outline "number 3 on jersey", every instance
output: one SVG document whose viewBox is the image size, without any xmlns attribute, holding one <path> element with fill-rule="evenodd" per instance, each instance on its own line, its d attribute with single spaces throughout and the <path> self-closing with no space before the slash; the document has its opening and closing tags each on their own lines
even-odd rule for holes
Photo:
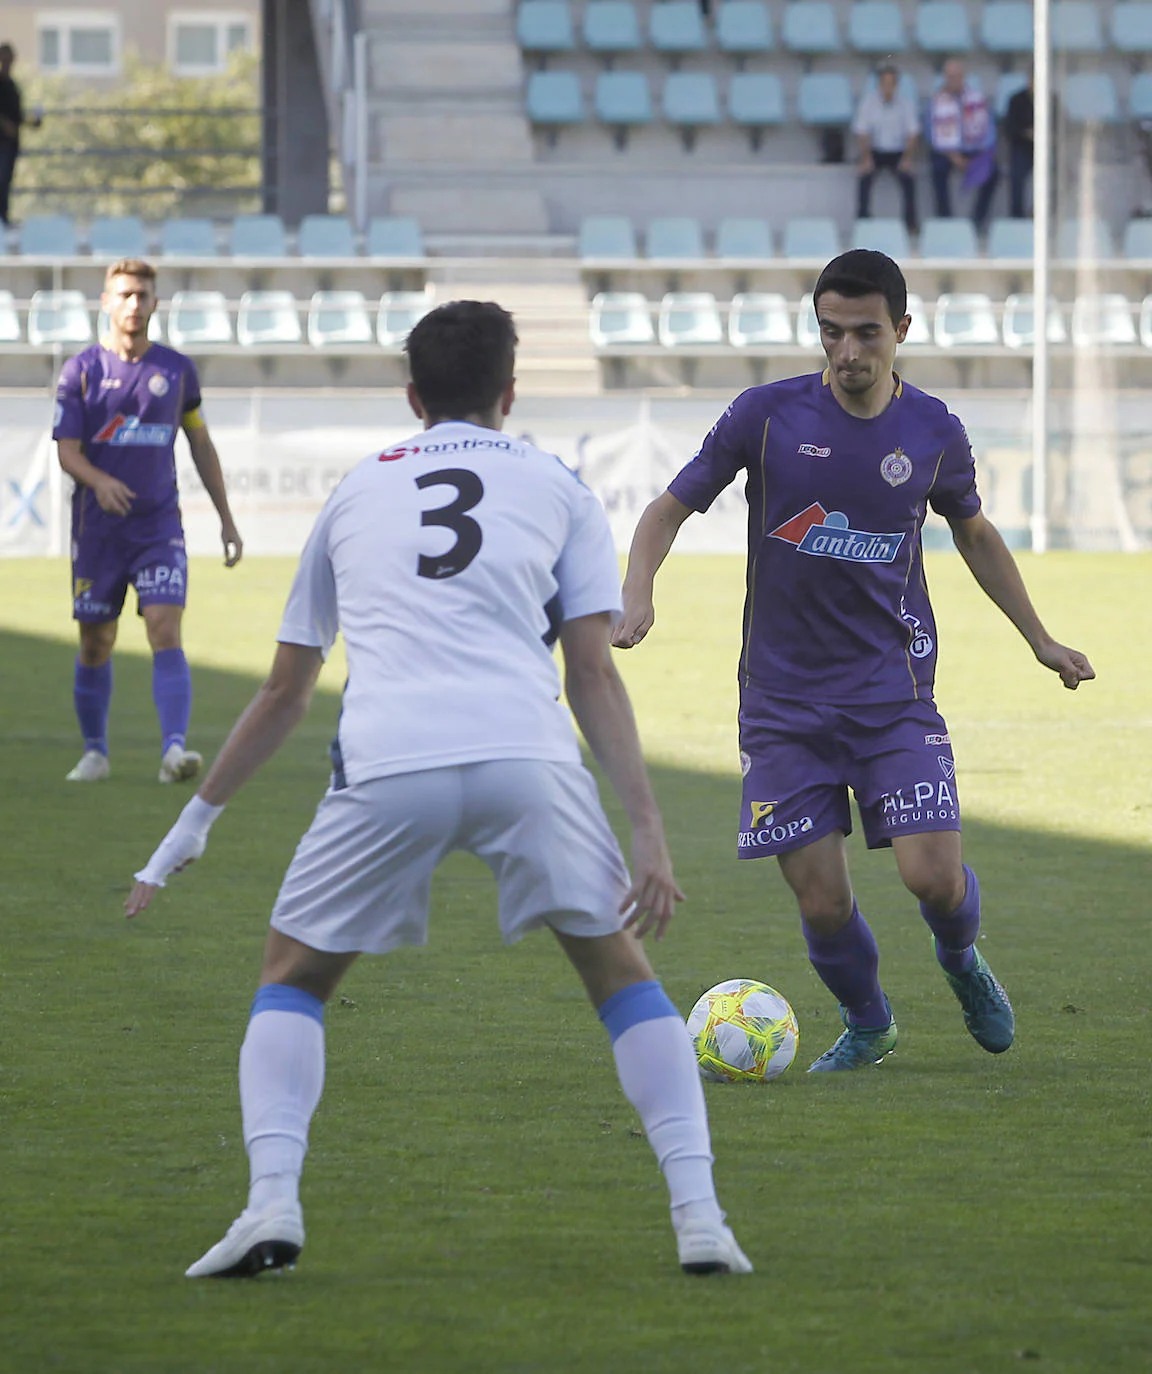
<svg viewBox="0 0 1152 1374">
<path fill-rule="evenodd" d="M 481 526 L 466 513 L 476 507 L 484 495 L 484 488 L 478 474 L 466 469 L 445 469 L 424 474 L 414 481 L 420 490 L 435 486 L 450 486 L 456 488 L 456 497 L 449 504 L 423 511 L 421 518 L 422 526 L 441 526 L 451 530 L 456 535 L 456 542 L 445 552 L 435 556 L 419 555 L 417 572 L 419 576 L 432 579 L 443 579 L 457 575 L 466 569 L 480 551 L 483 536 Z"/>
</svg>

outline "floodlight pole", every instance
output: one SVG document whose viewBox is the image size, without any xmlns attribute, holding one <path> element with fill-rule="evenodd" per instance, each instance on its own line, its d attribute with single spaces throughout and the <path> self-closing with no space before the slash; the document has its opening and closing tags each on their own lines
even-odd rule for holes
<svg viewBox="0 0 1152 1374">
<path fill-rule="evenodd" d="M 1034 0 L 1033 153 L 1033 311 L 1034 333 L 1032 387 L 1032 463 L 1031 544 L 1033 553 L 1042 554 L 1048 549 L 1047 489 L 1048 463 L 1048 417 L 1050 382 L 1048 321 L 1051 202 L 1051 156 L 1052 140 L 1049 0 Z"/>
</svg>

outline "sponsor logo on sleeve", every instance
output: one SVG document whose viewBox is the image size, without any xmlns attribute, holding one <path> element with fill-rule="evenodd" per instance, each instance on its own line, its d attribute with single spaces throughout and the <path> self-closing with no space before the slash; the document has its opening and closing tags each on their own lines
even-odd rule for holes
<svg viewBox="0 0 1152 1374">
<path fill-rule="evenodd" d="M 948 733 L 942 734 L 925 734 L 924 739 L 925 745 L 933 746 L 946 745 L 950 744 L 950 737 Z"/>
<path fill-rule="evenodd" d="M 831 456 L 831 447 L 823 447 L 807 443 L 801 443 L 797 449 L 798 454 L 806 456 L 824 458 Z"/>
<path fill-rule="evenodd" d="M 904 532 L 878 533 L 853 529 L 846 515 L 840 512 L 829 512 L 817 501 L 770 532 L 769 536 L 792 544 L 800 552 L 810 555 L 860 563 L 893 563 L 905 537 Z"/>
</svg>

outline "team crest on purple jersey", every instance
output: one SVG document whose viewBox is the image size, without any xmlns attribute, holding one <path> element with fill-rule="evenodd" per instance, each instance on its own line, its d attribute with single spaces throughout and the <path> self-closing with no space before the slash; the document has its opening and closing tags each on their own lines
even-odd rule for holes
<svg viewBox="0 0 1152 1374">
<path fill-rule="evenodd" d="M 769 532 L 769 536 L 793 544 L 800 553 L 862 563 L 893 563 L 904 540 L 904 532 L 878 533 L 851 529 L 847 515 L 837 511 L 829 512 L 818 502 L 814 502 L 803 511 Z"/>
<path fill-rule="evenodd" d="M 882 459 L 880 465 L 880 473 L 884 480 L 890 485 L 894 487 L 901 485 L 911 477 L 913 470 L 913 463 L 899 447 Z"/>
</svg>

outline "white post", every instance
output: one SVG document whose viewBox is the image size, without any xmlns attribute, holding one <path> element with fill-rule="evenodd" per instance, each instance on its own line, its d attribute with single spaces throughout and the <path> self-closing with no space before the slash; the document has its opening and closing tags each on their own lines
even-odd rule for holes
<svg viewBox="0 0 1152 1374">
<path fill-rule="evenodd" d="M 1041 554 L 1048 549 L 1047 492 L 1048 454 L 1048 413 L 1050 384 L 1048 324 L 1051 185 L 1051 90 L 1049 0 L 1034 0 L 1033 169 L 1033 213 L 1034 233 L 1033 294 L 1035 339 L 1033 353 L 1032 404 L 1032 484 L 1031 537 L 1033 553 Z"/>
<path fill-rule="evenodd" d="M 368 33 L 359 30 L 353 40 L 354 81 L 356 96 L 356 158 L 355 181 L 355 218 L 357 230 L 362 234 L 366 232 L 368 212 L 369 113 L 368 108 Z"/>
</svg>

